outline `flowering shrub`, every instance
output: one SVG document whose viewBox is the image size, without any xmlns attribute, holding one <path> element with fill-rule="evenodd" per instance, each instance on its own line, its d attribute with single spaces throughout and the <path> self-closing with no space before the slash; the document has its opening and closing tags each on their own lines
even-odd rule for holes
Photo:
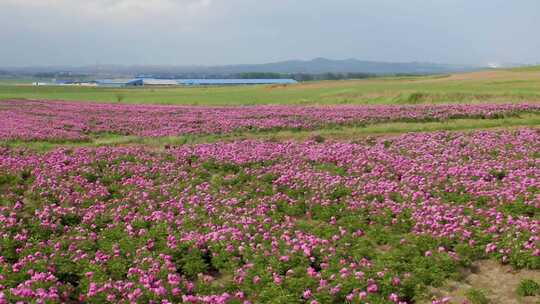
<svg viewBox="0 0 540 304">
<path fill-rule="evenodd" d="M 171 303 L 411 303 L 423 294 L 427 285 L 437 286 L 475 259 L 490 258 L 519 267 L 540 268 L 538 208 L 540 204 L 540 133 L 532 128 L 513 131 L 496 132 L 411 134 L 356 143 L 315 142 L 297 143 L 247 141 L 186 146 L 162 152 L 133 147 L 111 148 L 59 149 L 45 154 L 6 149 L 0 151 L 0 302 Z"/>
<path fill-rule="evenodd" d="M 259 130 L 279 128 L 300 128 L 307 129 L 326 126 L 352 124 L 359 125 L 377 122 L 398 121 L 431 121 L 465 117 L 478 118 L 494 118 L 526 111 L 540 111 L 540 104 L 475 104 L 394 106 L 390 105 L 364 106 L 262 106 L 216 107 L 106 104 L 67 102 L 13 100 L 0 102 L 0 140 L 18 139 L 25 140 L 54 140 L 58 141 L 75 140 L 88 140 L 89 135 L 99 133 L 112 133 L 126 135 L 149 136 L 153 137 L 208 133 L 225 133 L 237 130 Z"/>
</svg>

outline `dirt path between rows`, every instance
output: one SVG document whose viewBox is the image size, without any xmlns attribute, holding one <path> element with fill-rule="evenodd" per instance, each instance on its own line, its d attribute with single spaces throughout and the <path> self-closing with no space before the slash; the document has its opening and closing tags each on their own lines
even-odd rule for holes
<svg viewBox="0 0 540 304">
<path fill-rule="evenodd" d="M 432 290 L 432 295 L 438 297 L 451 297 L 450 303 L 462 304 L 463 303 L 470 303 L 465 295 L 468 290 L 472 288 L 482 290 L 485 294 L 492 304 L 531 304 L 540 303 L 540 296 L 522 297 L 518 296 L 516 292 L 518 286 L 521 280 L 530 279 L 540 282 L 540 271 L 528 270 L 515 270 L 510 266 L 502 265 L 496 261 L 486 260 L 485 261 L 475 262 L 472 267 L 464 272 L 464 279 L 460 282 L 453 281 L 447 283 L 444 287 Z"/>
</svg>

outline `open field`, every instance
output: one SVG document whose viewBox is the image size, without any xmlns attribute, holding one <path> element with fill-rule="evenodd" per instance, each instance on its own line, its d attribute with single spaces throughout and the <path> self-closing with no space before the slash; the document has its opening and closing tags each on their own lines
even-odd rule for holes
<svg viewBox="0 0 540 304">
<path fill-rule="evenodd" d="M 74 141 L 66 140 L 60 142 L 56 141 L 36 140 L 29 141 L 19 140 L 0 140 L 0 146 L 14 148 L 25 148 L 37 151 L 44 152 L 59 148 L 75 148 L 113 146 L 126 146 L 141 145 L 156 150 L 162 150 L 168 147 L 190 144 L 196 144 L 222 142 L 232 142 L 240 140 L 252 140 L 283 141 L 289 140 L 298 141 L 314 140 L 351 141 L 362 140 L 374 136 L 389 136 L 412 132 L 459 131 L 515 129 L 522 127 L 540 128 L 540 114 L 523 114 L 519 116 L 495 119 L 456 119 L 440 122 L 398 122 L 380 123 L 364 126 L 339 126 L 310 130 L 300 130 L 296 129 L 290 130 L 250 131 L 237 131 L 226 134 L 190 135 L 154 137 L 146 137 L 105 133 L 90 136 L 84 141 Z"/>
<path fill-rule="evenodd" d="M 523 113 L 540 113 L 540 103 L 493 104 L 402 105 L 352 106 L 293 106 L 287 105 L 224 107 L 210 107 L 139 105 L 96 104 L 69 102 L 58 102 L 15 100 L 0 101 L 0 140 L 14 140 L 85 141 L 89 135 L 107 133 L 148 137 L 158 137 L 194 134 L 224 134 L 239 131 L 267 131 L 285 129 L 320 129 L 337 126 L 362 126 L 380 123 L 395 122 L 423 122 L 444 121 L 461 118 L 493 119 L 518 116 Z"/>
<path fill-rule="evenodd" d="M 0 99 L 14 99 L 18 98 L 68 100 L 107 102 L 201 105 L 243 105 L 266 104 L 403 104 L 465 102 L 525 102 L 540 101 L 540 73 L 535 67 L 510 70 L 494 70 L 454 75 L 390 78 L 379 78 L 359 80 L 310 82 L 284 86 L 245 86 L 223 87 L 153 88 L 133 88 L 123 89 L 80 87 L 42 87 L 6 85 L 0 85 Z"/>
<path fill-rule="evenodd" d="M 0 164 L 0 303 L 185 303 L 238 304 L 265 303 L 478 304 L 539 303 L 540 297 L 540 101 L 540 73 L 533 68 L 426 77 L 374 79 L 358 81 L 316 82 L 284 87 L 246 87 L 110 89 L 0 85 Z M 48 101 L 44 97 L 88 102 Z M 120 93 L 123 102 L 114 102 Z"/>
<path fill-rule="evenodd" d="M 305 140 L 317 137 L 323 139 L 349 141 L 373 135 L 388 135 L 412 132 L 448 131 L 535 126 L 540 126 L 540 104 L 483 104 L 379 106 L 348 106 L 316 107 L 281 106 L 221 107 L 185 107 L 102 104 L 83 104 L 64 102 L 44 102 L 9 100 L 0 103 L 0 144 L 9 147 L 25 147 L 41 151 L 62 147 L 85 147 L 131 145 L 142 145 L 160 148 L 167 146 L 248 139 L 283 140 Z"/>
<path fill-rule="evenodd" d="M 279 142 L 245 141 L 181 147 L 159 152 L 138 147 L 56 150 L 46 154 L 3 149 L 0 158 L 1 181 L 2 271 L 1 284 L 9 288 L 6 297 L 11 301 L 40 298 L 55 301 L 80 300 L 88 303 L 113 302 L 127 298 L 142 303 L 166 299 L 171 302 L 206 303 L 316 303 L 368 303 L 420 302 L 431 298 L 429 287 L 442 287 L 446 280 L 460 280 L 462 271 L 476 261 L 489 258 L 518 268 L 539 268 L 540 262 L 538 207 L 540 134 L 537 130 L 520 129 L 515 131 L 460 133 L 412 133 L 401 136 L 369 139 L 355 143 Z"/>
</svg>

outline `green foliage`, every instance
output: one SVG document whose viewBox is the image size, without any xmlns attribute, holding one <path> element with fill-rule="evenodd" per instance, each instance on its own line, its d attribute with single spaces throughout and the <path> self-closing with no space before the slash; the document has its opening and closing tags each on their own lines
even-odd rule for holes
<svg viewBox="0 0 540 304">
<path fill-rule="evenodd" d="M 82 219 L 79 215 L 73 214 L 67 214 L 61 217 L 61 224 L 65 226 L 74 226 L 78 225 L 81 221 Z"/>
<path fill-rule="evenodd" d="M 228 163 L 220 163 L 213 161 L 207 161 L 202 164 L 202 168 L 203 168 L 210 172 L 219 172 L 224 174 L 231 173 L 239 173 L 241 169 L 240 166 L 234 164 Z"/>
<path fill-rule="evenodd" d="M 120 93 L 118 93 L 115 95 L 116 101 L 116 102 L 120 103 L 121 102 L 125 99 L 125 95 Z"/>
<path fill-rule="evenodd" d="M 400 96 L 397 100 L 398 103 L 409 104 L 418 104 L 423 102 L 424 100 L 429 99 L 430 95 L 426 93 L 420 92 L 415 92 L 404 96 Z"/>
<path fill-rule="evenodd" d="M 482 258 L 485 254 L 483 248 L 479 246 L 472 247 L 467 244 L 461 243 L 462 244 L 457 244 L 454 249 L 455 249 L 456 253 L 460 256 L 463 261 L 468 262 L 474 261 Z"/>
<path fill-rule="evenodd" d="M 341 167 L 331 163 L 324 163 L 320 164 L 316 164 L 315 163 L 314 168 L 322 171 L 330 172 L 329 173 L 342 176 L 346 176 L 347 174 L 347 169 L 343 167 Z"/>
<path fill-rule="evenodd" d="M 19 258 L 19 254 L 17 253 L 17 249 L 21 244 L 18 242 L 12 239 L 6 238 L 0 238 L 0 256 L 4 257 L 4 259 L 11 263 L 12 263 L 16 262 Z"/>
<path fill-rule="evenodd" d="M 271 184 L 274 181 L 280 176 L 274 173 L 268 173 L 259 178 L 262 182 Z"/>
<path fill-rule="evenodd" d="M 517 288 L 516 293 L 520 296 L 524 297 L 525 296 L 534 296 L 540 294 L 540 285 L 536 282 L 533 280 L 529 279 L 525 279 L 521 281 L 520 282 Z"/>
<path fill-rule="evenodd" d="M 128 261 L 122 258 L 114 258 L 110 260 L 109 260 L 107 264 L 107 268 L 106 268 L 108 276 L 112 278 L 114 280 L 123 280 L 126 278 L 128 270 L 130 265 L 129 265 Z"/>
<path fill-rule="evenodd" d="M 74 262 L 67 258 L 62 258 L 60 257 L 55 259 L 56 272 L 55 275 L 59 281 L 64 283 L 68 283 L 75 287 L 79 285 L 81 279 L 79 266 Z"/>
<path fill-rule="evenodd" d="M 209 251 L 204 252 L 200 249 L 191 246 L 187 244 L 182 244 L 179 249 L 173 252 L 172 255 L 174 263 L 177 265 L 177 271 L 193 279 L 200 273 L 204 273 L 210 270 L 214 269 L 211 263 L 211 255 Z"/>
<path fill-rule="evenodd" d="M 310 139 L 318 143 L 323 143 L 325 140 L 326 139 L 322 136 L 318 134 L 316 135 L 315 135 Z"/>
<path fill-rule="evenodd" d="M 278 207 L 277 211 L 290 216 L 301 216 L 305 214 L 307 209 L 307 204 L 303 201 L 298 202 L 294 203 L 290 203 L 282 201 L 281 201 L 277 203 Z"/>
<path fill-rule="evenodd" d="M 486 296 L 484 291 L 479 289 L 472 288 L 468 290 L 467 289 L 466 295 L 467 299 L 472 303 L 470 304 L 489 304 L 490 300 Z"/>
<path fill-rule="evenodd" d="M 347 188 L 346 186 L 340 185 L 339 185 L 330 193 L 329 198 L 332 200 L 339 200 L 351 195 L 352 192 L 351 189 Z"/>
<path fill-rule="evenodd" d="M 505 176 L 506 178 L 506 172 L 503 170 L 492 170 L 491 169 L 490 174 L 498 180 L 502 180 Z"/>
<path fill-rule="evenodd" d="M 290 303 L 292 304 L 297 303 L 299 304 L 304 302 L 296 295 L 288 293 L 287 291 L 278 285 L 270 284 L 260 291 L 259 299 L 260 303 L 279 304 L 285 304 Z"/>
<path fill-rule="evenodd" d="M 389 148 L 392 146 L 392 141 L 390 140 L 385 140 L 383 143 L 384 147 L 388 149 Z"/>
<path fill-rule="evenodd" d="M 533 217 L 537 215 L 540 211 L 540 210 L 533 205 L 525 204 L 523 200 L 518 200 L 512 203 L 503 204 L 500 208 L 503 213 L 509 214 L 513 216 L 526 216 Z"/>
<path fill-rule="evenodd" d="M 12 185 L 17 183 L 18 181 L 18 180 L 17 176 L 12 175 L 8 174 L 0 174 L 0 186 L 7 185 Z"/>
<path fill-rule="evenodd" d="M 509 263 L 516 268 L 540 269 L 540 257 L 538 256 L 533 256 L 525 252 L 519 251 L 516 250 L 509 255 Z"/>
</svg>

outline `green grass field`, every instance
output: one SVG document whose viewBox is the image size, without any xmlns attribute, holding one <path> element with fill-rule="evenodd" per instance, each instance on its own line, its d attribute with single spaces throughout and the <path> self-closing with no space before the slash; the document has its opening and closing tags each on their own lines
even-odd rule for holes
<svg viewBox="0 0 540 304">
<path fill-rule="evenodd" d="M 161 137 L 148 137 L 128 136 L 113 134 L 102 134 L 96 135 L 86 142 L 72 142 L 68 141 L 60 143 L 45 141 L 0 141 L 0 146 L 15 148 L 27 148 L 39 151 L 48 151 L 60 147 L 68 148 L 87 147 L 110 146 L 142 145 L 156 149 L 161 149 L 167 146 L 190 144 L 209 143 L 221 141 L 231 141 L 251 139 L 266 140 L 291 140 L 302 141 L 316 138 L 323 139 L 352 141 L 370 136 L 393 135 L 411 132 L 458 131 L 465 131 L 479 129 L 530 127 L 540 126 L 540 113 L 530 113 L 518 116 L 494 119 L 455 119 L 439 122 L 397 122 L 379 123 L 362 126 L 337 126 L 329 128 L 310 130 L 293 130 L 285 129 L 281 130 L 241 131 L 226 134 L 192 135 Z"/>
<path fill-rule="evenodd" d="M 284 86 L 243 86 L 221 87 L 167 87 L 125 88 L 65 87 L 56 86 L 44 87 L 36 87 L 28 85 L 15 85 L 11 82 L 0 85 L 0 99 L 15 99 L 20 98 L 132 103 L 178 104 L 195 105 L 239 105 L 262 104 L 410 104 L 418 103 L 483 102 L 505 102 L 540 101 L 540 68 L 528 67 L 523 69 L 505 70 L 495 70 L 453 75 L 414 77 L 379 78 L 360 80 L 310 82 Z"/>
<path fill-rule="evenodd" d="M 394 77 L 359 80 L 310 82 L 284 86 L 177 87 L 155 87 L 118 89 L 89 87 L 62 87 L 58 86 L 40 87 L 25 85 L 20 81 L 0 82 L 0 99 L 34 99 L 73 100 L 93 102 L 174 104 L 197 105 L 307 104 L 391 104 L 503 102 L 540 102 L 540 67 L 527 67 L 518 69 L 485 71 L 461 74 L 418 77 Z M 350 140 L 364 136 L 393 134 L 409 132 L 448 131 L 527 126 L 531 127 L 540 126 L 540 114 L 524 114 L 518 117 L 512 117 L 501 119 L 457 119 L 445 122 L 402 122 L 382 123 L 365 126 L 330 128 L 315 130 L 279 130 L 251 132 L 240 132 L 224 135 L 197 135 L 157 138 L 141 138 L 133 136 L 107 135 L 102 134 L 94 138 L 89 142 L 68 142 L 62 143 L 40 142 L 0 142 L 1 145 L 24 147 L 45 151 L 60 146 L 71 147 L 138 144 L 156 147 L 172 145 L 242 139 L 303 140 L 318 135 L 330 139 L 343 139 Z"/>
</svg>

